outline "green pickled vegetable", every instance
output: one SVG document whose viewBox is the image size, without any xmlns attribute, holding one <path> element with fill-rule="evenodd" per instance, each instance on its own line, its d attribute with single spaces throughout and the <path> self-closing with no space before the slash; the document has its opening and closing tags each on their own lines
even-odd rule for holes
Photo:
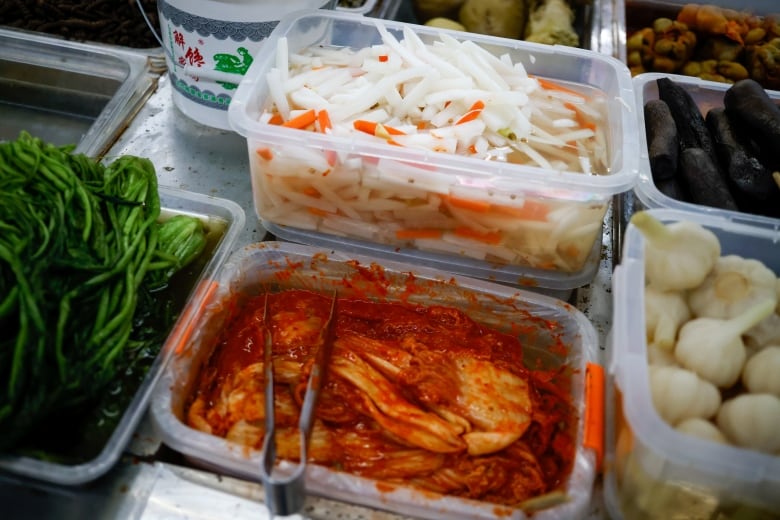
<svg viewBox="0 0 780 520">
<path fill-rule="evenodd" d="M 169 224 L 160 221 L 161 211 L 155 167 L 148 159 L 125 155 L 106 165 L 74 152 L 72 146 L 54 146 L 24 132 L 14 141 L 0 143 L 0 331 L 0 451 L 12 450 L 50 415 L 67 416 L 68 411 L 100 398 L 102 393 L 132 366 L 140 352 L 149 355 L 143 343 L 150 336 L 147 330 L 140 334 L 139 317 L 146 313 L 147 292 L 166 284 L 170 276 L 201 252 L 205 238 L 203 227 L 195 217 L 185 217 Z"/>
</svg>

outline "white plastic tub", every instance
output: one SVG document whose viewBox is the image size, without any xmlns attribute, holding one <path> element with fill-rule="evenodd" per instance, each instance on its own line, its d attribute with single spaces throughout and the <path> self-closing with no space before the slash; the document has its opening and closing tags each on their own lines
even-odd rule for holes
<svg viewBox="0 0 780 520">
<path fill-rule="evenodd" d="M 545 45 L 355 16 L 336 11 L 298 12 L 281 21 L 239 86 L 228 113 L 232 127 L 247 139 L 256 212 L 265 227 L 281 238 L 330 247 L 337 241 L 342 249 L 406 261 L 418 261 L 464 275 L 562 290 L 585 286 L 595 274 L 603 220 L 612 196 L 633 188 L 638 166 L 638 142 L 630 76 L 627 67 L 613 58 L 581 49 Z M 410 29 L 425 42 L 434 43 L 441 34 L 479 45 L 497 56 L 505 54 L 529 73 L 593 94 L 593 99 L 604 100 L 608 174 L 590 175 L 399 146 L 352 136 L 340 136 L 282 127 L 257 121 L 272 101 L 265 75 L 274 67 L 279 40 L 285 37 L 289 55 L 314 45 L 362 49 L 381 42 L 380 25 L 401 41 L 404 29 Z M 313 214 L 304 205 L 292 212 L 268 185 L 276 183 L 321 184 L 322 190 L 342 196 L 345 179 L 355 179 L 348 184 L 388 190 L 394 194 L 371 202 L 367 211 Z M 474 201 L 485 211 L 478 218 L 491 221 L 501 238 L 487 244 L 458 235 L 451 218 L 445 223 L 440 222 L 451 209 L 440 198 Z M 328 170 L 335 174 L 313 175 L 309 165 L 289 166 L 285 171 L 275 170 L 270 157 L 305 157 L 322 164 L 335 161 Z M 405 237 L 396 233 L 406 222 L 441 232 L 441 237 Z M 379 213 L 390 207 L 399 212 L 387 221 Z M 543 207 L 543 216 L 532 211 L 528 207 Z M 416 251 L 427 254 L 421 260 L 411 257 Z M 417 217 L 415 211 L 427 210 L 430 205 L 430 212 Z M 411 201 L 408 208 L 401 208 L 404 200 Z"/>
<path fill-rule="evenodd" d="M 561 486 L 568 500 L 534 513 L 532 518 L 570 520 L 584 517 L 588 512 L 596 469 L 596 456 L 585 440 L 586 394 L 586 373 L 591 365 L 598 362 L 598 339 L 592 325 L 581 312 L 562 301 L 482 281 L 448 275 L 416 266 L 391 262 L 376 264 L 373 258 L 347 255 L 314 247 L 281 242 L 264 242 L 246 247 L 232 256 L 214 282 L 216 289 L 195 326 L 196 332 L 186 349 L 174 358 L 157 386 L 151 407 L 151 417 L 165 444 L 184 455 L 194 463 L 212 470 L 254 480 L 258 478 L 261 457 L 259 451 L 192 428 L 183 419 L 186 401 L 202 364 L 214 346 L 215 336 L 225 322 L 225 302 L 239 295 L 250 297 L 261 293 L 270 286 L 277 290 L 300 288 L 328 293 L 336 290 L 340 296 L 372 297 L 384 301 L 409 301 L 413 303 L 451 305 L 461 309 L 478 322 L 504 330 L 517 330 L 524 341 L 524 364 L 552 369 L 563 366 L 572 368 L 571 396 L 578 418 L 575 458 L 568 478 Z M 493 518 L 497 515 L 507 518 L 521 519 L 529 517 L 520 509 L 414 490 L 397 483 L 389 485 L 309 464 L 306 476 L 307 489 L 314 494 L 422 518 Z M 565 354 L 545 345 L 558 344 L 560 339 L 567 346 Z"/>
<path fill-rule="evenodd" d="M 696 102 L 705 117 L 709 108 L 722 107 L 725 92 L 730 88 L 730 84 L 704 80 L 695 77 L 657 73 L 644 73 L 633 78 L 634 89 L 636 97 L 636 111 L 639 126 L 638 130 L 640 155 L 639 174 L 634 190 L 640 208 L 666 208 L 699 213 L 716 217 L 722 217 L 735 222 L 758 226 L 768 229 L 776 229 L 780 224 L 780 219 L 759 215 L 710 207 L 690 202 L 675 199 L 661 192 L 655 185 L 650 167 L 643 109 L 645 103 L 659 97 L 656 82 L 659 78 L 668 77 L 688 91 Z M 780 92 L 767 90 L 769 97 L 775 100 L 780 100 Z"/>
<path fill-rule="evenodd" d="M 644 239 L 636 227 L 630 224 L 626 232 L 622 259 L 613 276 L 614 314 L 608 372 L 612 382 L 607 402 L 607 431 L 605 467 L 605 501 L 614 519 L 687 518 L 776 518 L 780 508 L 780 457 L 736 447 L 703 441 L 675 430 L 658 415 L 650 397 L 644 315 Z M 724 254 L 737 254 L 762 261 L 777 274 L 780 270 L 778 247 L 780 232 L 732 222 L 727 216 L 666 209 L 654 209 L 649 212 L 663 222 L 689 221 L 698 223 L 717 234 Z"/>
</svg>

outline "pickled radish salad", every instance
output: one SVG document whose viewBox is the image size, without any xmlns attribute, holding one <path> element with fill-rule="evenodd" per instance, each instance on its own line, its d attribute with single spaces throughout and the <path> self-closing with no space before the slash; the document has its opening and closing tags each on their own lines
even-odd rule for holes
<svg viewBox="0 0 780 520">
<path fill-rule="evenodd" d="M 539 182 L 523 183 L 523 172 L 533 169 L 550 176 L 562 173 L 595 176 L 609 174 L 605 96 L 599 89 L 532 76 L 508 54 L 496 55 L 473 41 L 457 39 L 443 31 L 429 44 L 407 26 L 393 35 L 378 19 L 379 43 L 362 48 L 312 46 L 291 53 L 286 37 L 279 38 L 272 65 L 266 72 L 268 100 L 258 122 L 320 134 L 344 144 L 306 146 L 250 142 L 250 158 L 255 205 L 261 219 L 281 225 L 364 241 L 473 258 L 494 263 L 570 272 L 581 269 L 601 231 L 608 201 L 562 198 Z M 447 166 L 447 157 L 458 157 L 460 169 Z M 387 153 L 365 153 L 366 149 L 377 150 L 377 145 L 387 148 Z M 491 175 L 492 168 L 503 167 L 502 176 Z M 515 169 L 519 172 L 516 180 L 505 175 Z"/>
</svg>

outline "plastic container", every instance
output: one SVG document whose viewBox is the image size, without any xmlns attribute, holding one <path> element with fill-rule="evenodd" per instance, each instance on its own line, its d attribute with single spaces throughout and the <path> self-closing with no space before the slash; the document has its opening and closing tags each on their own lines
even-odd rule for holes
<svg viewBox="0 0 780 520">
<path fill-rule="evenodd" d="M 186 115 L 200 124 L 230 131 L 227 110 L 238 84 L 264 42 L 284 14 L 302 9 L 329 6 L 335 0 L 287 0 L 280 2 L 269 0 L 158 0 L 158 8 L 162 42 L 173 90 L 173 103 Z"/>
<path fill-rule="evenodd" d="M 478 280 L 454 276 L 417 266 L 388 262 L 378 265 L 374 259 L 284 242 L 264 242 L 245 247 L 230 259 L 215 282 L 217 289 L 194 327 L 196 333 L 186 352 L 174 358 L 158 384 L 150 409 L 151 417 L 165 444 L 184 455 L 193 463 L 218 472 L 256 480 L 260 463 L 260 452 L 189 427 L 182 419 L 184 405 L 202 363 L 213 347 L 215 337 L 225 320 L 225 302 L 236 295 L 260 294 L 269 284 L 276 290 L 302 288 L 347 296 L 373 297 L 383 301 L 404 300 L 422 304 L 433 303 L 458 307 L 480 322 L 505 330 L 522 320 L 523 327 L 515 328 L 529 333 L 524 351 L 525 363 L 532 367 L 538 361 L 546 367 L 573 367 L 572 396 L 579 418 L 575 458 L 572 471 L 564 486 L 569 501 L 534 513 L 534 518 L 558 518 L 567 520 L 582 517 L 588 508 L 596 469 L 594 451 L 584 446 L 585 416 L 585 375 L 589 365 L 597 362 L 598 340 L 593 326 L 580 311 L 558 300 Z M 376 482 L 309 464 L 306 477 L 308 491 L 317 495 L 424 518 L 493 518 L 497 515 L 509 518 L 526 518 L 522 511 L 485 503 L 435 495 L 399 486 L 383 486 Z M 559 335 L 569 347 L 566 356 L 545 349 L 550 334 Z M 550 331 L 537 321 L 529 320 L 528 315 L 544 318 L 543 324 L 557 323 Z"/>
<path fill-rule="evenodd" d="M 514 62 L 523 64 L 528 73 L 585 89 L 596 97 L 602 94 L 611 102 L 605 103 L 609 175 L 585 175 L 404 147 L 355 136 L 342 136 L 292 129 L 258 122 L 258 117 L 271 102 L 265 74 L 275 65 L 275 49 L 280 38 L 285 37 L 290 54 L 312 45 L 347 46 L 357 50 L 381 42 L 380 24 L 401 41 L 404 29 L 412 30 L 425 42 L 435 42 L 441 34 L 438 29 L 398 22 L 382 21 L 329 11 L 295 13 L 282 20 L 239 88 L 228 113 L 234 130 L 247 138 L 256 211 L 263 224 L 283 238 L 294 233 L 297 240 L 314 244 L 338 238 L 343 248 L 374 255 L 373 243 L 384 247 L 382 252 L 392 257 L 397 248 L 438 253 L 437 265 L 461 274 L 514 283 L 523 278 L 560 289 L 571 289 L 585 284 L 595 272 L 591 254 L 602 233 L 603 218 L 613 195 L 632 188 L 636 177 L 638 141 L 634 131 L 633 95 L 628 68 L 613 58 L 575 48 L 542 45 L 469 33 L 443 31 L 447 36 L 476 43 L 496 55 L 506 54 Z M 303 195 L 314 181 L 336 194 L 337 206 L 341 187 L 358 184 L 392 194 L 369 199 L 360 215 L 350 212 L 317 216 L 305 208 L 280 214 L 286 198 L 276 199 L 268 184 L 294 177 Z M 467 200 L 485 209 L 480 217 L 502 222 L 498 245 L 462 237 L 441 219 L 449 210 L 441 198 Z M 310 164 L 290 166 L 281 174 L 267 174 L 273 162 L 257 154 L 258 148 L 274 157 L 307 157 L 327 165 L 334 175 L 312 175 Z M 402 221 L 442 232 L 441 238 L 399 238 L 396 233 Z M 379 214 L 392 206 L 397 213 L 389 220 Z M 551 216 L 532 214 L 534 207 L 542 207 Z M 543 278 L 532 270 L 547 270 Z"/>
<path fill-rule="evenodd" d="M 722 216 L 735 222 L 744 223 L 772 229 L 780 225 L 780 219 L 735 211 L 729 211 L 674 199 L 659 191 L 653 180 L 649 160 L 643 110 L 644 104 L 651 99 L 658 99 L 657 78 L 667 77 L 683 87 L 690 93 L 704 114 L 711 108 L 723 106 L 723 97 L 730 84 L 703 80 L 694 77 L 656 73 L 644 73 L 633 78 L 636 100 L 640 142 L 640 167 L 638 179 L 634 191 L 640 208 L 666 208 L 697 212 L 716 217 Z M 767 90 L 768 95 L 773 99 L 780 101 L 780 92 Z"/>
<path fill-rule="evenodd" d="M 780 509 L 780 457 L 740 448 L 708 442 L 676 431 L 657 414 L 650 396 L 644 316 L 644 238 L 636 227 L 630 224 L 626 232 L 622 259 L 613 276 L 614 314 L 608 372 L 613 384 L 608 385 L 606 457 L 604 495 L 608 510 L 613 519 L 686 518 L 776 518 Z M 650 213 L 663 222 L 689 221 L 699 223 L 716 234 L 721 242 L 722 255 L 735 254 L 760 260 L 776 273 L 780 273 L 780 257 L 777 253 L 780 231 L 736 223 L 724 216 L 667 209 L 651 209 Z"/>
<path fill-rule="evenodd" d="M 245 221 L 245 212 L 234 202 L 173 188 L 160 186 L 159 191 L 163 215 L 185 214 L 197 217 L 203 221 L 214 241 L 199 273 L 193 273 L 191 286 L 183 288 L 189 296 L 183 308 L 173 310 L 181 311 L 170 335 L 124 410 L 120 410 L 121 418 L 98 454 L 92 459 L 76 463 L 64 463 L 30 457 L 4 454 L 0 456 L 0 469 L 15 474 L 61 485 L 81 485 L 97 479 L 109 471 L 119 459 L 145 413 L 156 382 L 159 378 L 174 346 L 186 341 L 191 331 L 193 320 L 208 294 L 206 281 L 214 277 L 232 250 L 239 233 L 243 228 Z M 77 441 L 92 442 L 84 439 L 73 439 Z"/>
</svg>

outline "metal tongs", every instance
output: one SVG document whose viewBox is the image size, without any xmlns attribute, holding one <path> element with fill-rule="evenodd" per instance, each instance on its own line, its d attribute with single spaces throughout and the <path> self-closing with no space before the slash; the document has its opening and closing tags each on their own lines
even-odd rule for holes
<svg viewBox="0 0 780 520">
<path fill-rule="evenodd" d="M 313 424 L 314 411 L 325 375 L 325 365 L 330 356 L 334 337 L 337 295 L 333 294 L 328 320 L 320 332 L 320 344 L 307 383 L 306 390 L 298 422 L 300 437 L 299 463 L 289 476 L 274 477 L 274 467 L 277 459 L 275 435 L 274 382 L 272 359 L 272 336 L 268 319 L 268 291 L 265 296 L 264 323 L 265 331 L 264 342 L 265 412 L 265 434 L 262 447 L 261 479 L 265 493 L 265 502 L 271 516 L 287 516 L 297 513 L 302 509 L 306 494 L 304 478 L 308 455 L 308 445 Z"/>
</svg>

